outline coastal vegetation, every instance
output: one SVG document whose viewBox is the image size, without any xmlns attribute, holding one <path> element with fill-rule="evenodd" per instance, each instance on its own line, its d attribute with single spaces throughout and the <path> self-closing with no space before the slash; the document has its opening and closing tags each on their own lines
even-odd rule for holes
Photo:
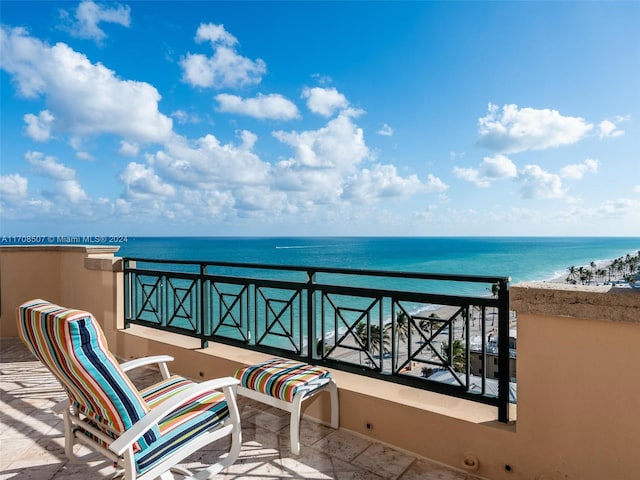
<svg viewBox="0 0 640 480">
<path fill-rule="evenodd" d="M 607 263 L 597 263 L 593 261 L 587 266 L 569 266 L 567 269 L 568 274 L 565 280 L 568 283 L 595 284 L 608 284 L 612 282 L 621 281 L 632 283 L 639 282 L 638 276 L 640 273 L 640 249 L 635 255 L 631 254 L 617 258 Z"/>
<path fill-rule="evenodd" d="M 405 311 L 399 311 L 396 316 L 396 322 L 388 324 L 382 328 L 376 324 L 367 325 L 366 321 L 360 321 L 353 327 L 353 333 L 360 347 L 360 363 L 362 363 L 362 352 L 368 352 L 372 355 L 378 354 L 382 355 L 390 353 L 392 344 L 392 332 L 397 344 L 395 350 L 399 354 L 402 344 L 408 342 L 410 330 L 417 328 L 422 331 L 423 337 L 433 340 L 433 333 L 443 321 L 438 315 L 432 313 L 428 319 L 420 319 L 418 326 L 411 326 L 410 317 Z M 463 342 L 459 339 L 454 339 L 450 347 L 445 341 L 440 345 L 441 355 L 441 360 L 452 367 L 455 371 L 462 372 L 466 370 L 466 351 Z M 319 341 L 318 348 L 318 354 L 322 354 L 322 345 Z M 433 373 L 433 368 L 427 368 L 428 372 Z M 423 376 L 426 370 L 423 368 Z"/>
<path fill-rule="evenodd" d="M 462 372 L 466 371 L 466 354 L 464 346 L 460 339 L 457 339 L 452 342 L 450 347 L 448 343 L 442 343 L 441 347 L 441 351 L 447 363 L 453 367 L 455 371 Z"/>
</svg>

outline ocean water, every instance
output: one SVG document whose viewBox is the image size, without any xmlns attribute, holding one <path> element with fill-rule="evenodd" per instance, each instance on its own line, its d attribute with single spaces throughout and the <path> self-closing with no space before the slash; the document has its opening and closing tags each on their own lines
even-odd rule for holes
<svg viewBox="0 0 640 480">
<path fill-rule="evenodd" d="M 566 276 L 568 267 L 578 267 L 613 259 L 629 254 L 635 255 L 640 249 L 640 238 L 530 238 L 394 237 L 279 237 L 275 238 L 233 237 L 133 237 L 120 244 L 118 256 L 143 259 L 214 261 L 306 267 L 332 267 L 387 271 L 511 277 L 511 284 L 536 280 L 544 281 Z M 318 283 L 324 283 L 450 295 L 490 296 L 491 284 L 462 284 L 455 282 L 418 281 L 405 278 L 366 278 L 350 275 L 339 279 L 318 278 Z M 403 302 L 403 307 L 412 315 L 438 309 L 439 305 Z M 366 307 L 370 298 L 341 300 L 357 313 Z M 326 326 L 324 336 L 330 342 L 336 331 L 344 333 L 345 325 Z M 286 349 L 288 344 L 279 337 L 270 338 L 263 343 Z M 384 304 L 383 323 L 390 323 L 392 314 L 389 304 Z M 251 269 L 239 275 L 264 278 L 263 271 Z M 291 272 L 276 272 L 272 278 L 284 279 Z M 271 296 L 284 295 L 287 300 L 291 292 L 270 292 Z M 236 339 L 236 334 L 228 329 L 220 333 Z M 292 332 L 295 339 L 300 332 L 296 323 Z M 319 338 L 323 335 L 318 324 L 314 337 Z M 215 273 L 232 274 L 224 269 L 215 269 Z M 304 281 L 304 273 L 297 279 L 287 277 L 287 280 Z"/>
<path fill-rule="evenodd" d="M 511 277 L 511 284 L 526 281 L 544 281 L 566 275 L 568 267 L 609 260 L 640 251 L 640 238 L 620 237 L 613 238 L 597 237 L 299 237 L 131 237 L 120 243 L 119 256 L 158 259 L 242 262 L 278 265 L 315 266 L 448 274 L 502 276 Z"/>
</svg>

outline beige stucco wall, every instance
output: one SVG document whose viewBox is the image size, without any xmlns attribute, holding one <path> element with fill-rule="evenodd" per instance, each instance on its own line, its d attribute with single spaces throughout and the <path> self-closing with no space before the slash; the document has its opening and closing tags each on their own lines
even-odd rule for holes
<svg viewBox="0 0 640 480">
<path fill-rule="evenodd" d="M 0 247 L 0 336 L 16 337 L 15 308 L 26 301 L 36 298 L 42 298 L 55 303 L 89 311 L 106 322 L 107 328 L 112 328 L 116 323 L 118 315 L 122 318 L 123 306 L 122 301 L 122 261 L 114 256 L 119 247 L 73 245 L 75 246 L 56 246 Z"/>
<path fill-rule="evenodd" d="M 465 458 L 479 460 L 479 468 L 471 473 L 494 479 L 600 480 L 606 478 L 621 480 L 640 478 L 637 450 L 640 439 L 640 378 L 635 370 L 640 360 L 640 292 L 616 290 L 600 287 L 572 287 L 549 284 L 524 284 L 511 287 L 511 305 L 518 317 L 518 394 L 517 421 L 509 425 L 496 423 L 496 408 L 342 372 L 333 372 L 340 389 L 341 427 L 461 469 Z M 66 248 L 0 248 L 0 270 L 2 313 L 0 331 L 1 336 L 15 336 L 15 306 L 28 299 L 38 297 L 93 312 L 103 324 L 111 349 L 123 359 L 167 352 L 175 357 L 174 371 L 193 378 L 209 378 L 231 374 L 236 368 L 266 358 L 257 353 L 217 344 L 201 350 L 198 340 L 136 326 L 121 331 L 123 307 L 121 265 L 111 251 L 74 246 Z M 306 408 L 306 414 L 328 421 L 328 399 L 322 396 Z"/>
<path fill-rule="evenodd" d="M 603 479 L 640 478 L 639 452 L 640 438 L 640 375 L 637 370 L 640 360 L 640 291 L 627 288 L 591 287 L 542 283 L 529 283 L 511 288 L 511 307 L 518 312 L 518 437 L 523 447 L 519 449 L 520 462 L 525 470 L 532 470 L 544 465 L 547 478 Z"/>
</svg>

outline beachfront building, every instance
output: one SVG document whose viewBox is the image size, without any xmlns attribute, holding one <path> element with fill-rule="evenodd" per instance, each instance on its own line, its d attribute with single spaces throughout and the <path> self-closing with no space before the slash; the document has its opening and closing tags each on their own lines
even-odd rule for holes
<svg viewBox="0 0 640 480">
<path fill-rule="evenodd" d="M 224 478 L 360 478 L 404 480 L 430 478 L 517 480 L 604 479 L 630 480 L 640 478 L 637 455 L 640 395 L 640 383 L 627 375 L 611 375 L 612 370 L 640 363 L 640 296 L 635 289 L 545 283 L 510 285 L 508 302 L 518 319 L 518 404 L 509 403 L 505 421 L 495 405 L 474 401 L 468 396 L 454 396 L 394 381 L 392 374 L 362 375 L 355 371 L 331 369 L 340 393 L 340 429 L 335 432 L 314 423 L 330 421 L 330 401 L 323 393 L 305 407 L 301 456 L 292 456 L 289 451 L 287 417 L 249 405 L 244 409 L 243 428 L 249 428 L 239 463 Z M 123 260 L 116 256 L 117 247 L 77 246 L 0 247 L 1 331 L 3 350 L 3 417 L 1 465 L 4 478 L 17 478 L 25 473 L 39 479 L 88 478 L 86 467 L 66 464 L 60 446 L 60 422 L 50 410 L 53 385 L 43 388 L 44 375 L 32 358 L 9 363 L 4 359 L 18 347 L 13 342 L 16 336 L 15 307 L 28 299 L 39 298 L 92 312 L 99 320 L 112 350 L 121 360 L 166 353 L 176 358 L 171 369 L 184 376 L 199 379 L 222 376 L 265 358 L 266 354 L 223 343 L 204 344 L 197 338 L 132 323 L 125 328 L 125 295 L 128 289 Z M 108 474 L 105 466 L 89 466 L 89 475 L 99 478 Z M 469 374 L 451 369 L 459 378 Z"/>
<path fill-rule="evenodd" d="M 489 335 L 486 342 L 487 350 L 485 354 L 482 354 L 479 343 L 472 343 L 470 358 L 470 364 L 471 374 L 480 376 L 484 373 L 486 377 L 495 379 L 499 377 L 499 366 L 497 350 L 498 340 L 497 335 Z M 516 382 L 517 348 L 517 328 L 511 328 L 509 331 L 509 369 L 511 382 Z"/>
</svg>

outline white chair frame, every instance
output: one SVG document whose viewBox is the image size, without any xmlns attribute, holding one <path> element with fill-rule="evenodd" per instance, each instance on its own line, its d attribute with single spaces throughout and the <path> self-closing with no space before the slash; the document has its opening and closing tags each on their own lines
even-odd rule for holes
<svg viewBox="0 0 640 480">
<path fill-rule="evenodd" d="M 120 469 L 115 475 L 124 474 L 124 480 L 150 480 L 158 478 L 162 480 L 170 480 L 174 478 L 172 472 L 178 473 L 187 478 L 200 480 L 211 479 L 219 472 L 234 463 L 240 452 L 242 441 L 239 410 L 236 401 L 235 388 L 240 382 L 232 377 L 224 377 L 195 384 L 156 407 L 115 440 L 87 424 L 80 413 L 70 405 L 68 400 L 61 401 L 53 407 L 54 412 L 63 414 L 65 435 L 65 453 L 72 462 L 83 463 L 93 460 L 101 454 L 114 462 Z M 229 417 L 214 430 L 203 434 L 172 453 L 141 475 L 138 475 L 135 465 L 133 446 L 141 436 L 173 411 L 176 407 L 205 392 L 219 389 L 223 391 L 229 410 Z M 194 475 L 190 471 L 176 466 L 182 460 L 204 446 L 227 435 L 231 435 L 231 446 L 229 452 L 216 463 Z M 174 358 L 165 354 L 137 359 L 120 364 L 124 372 L 147 365 L 157 364 L 163 379 L 167 379 L 170 375 L 167 363 Z M 74 451 L 74 446 L 82 443 L 94 451 L 88 455 L 78 456 Z M 76 425 L 96 436 L 107 444 L 107 449 L 76 429 Z"/>
</svg>

